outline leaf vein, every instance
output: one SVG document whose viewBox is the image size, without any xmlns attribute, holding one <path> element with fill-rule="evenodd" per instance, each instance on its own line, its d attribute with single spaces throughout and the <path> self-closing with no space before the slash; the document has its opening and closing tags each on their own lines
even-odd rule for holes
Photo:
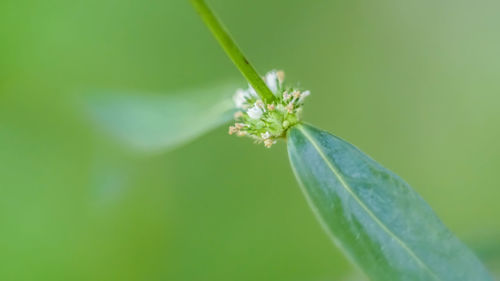
<svg viewBox="0 0 500 281">
<path fill-rule="evenodd" d="M 297 127 L 309 141 L 317 151 L 320 156 L 327 165 L 332 172 L 337 178 L 346 191 L 347 191 L 362 208 L 382 229 L 384 231 L 396 241 L 400 244 L 402 248 L 406 250 L 411 257 L 415 259 L 415 260 L 421 267 L 425 268 L 434 279 L 441 280 L 405 243 L 384 224 L 363 202 L 354 192 L 353 190 L 347 183 L 341 174 L 329 160 L 323 151 L 318 144 L 302 125 L 297 125 Z"/>
</svg>

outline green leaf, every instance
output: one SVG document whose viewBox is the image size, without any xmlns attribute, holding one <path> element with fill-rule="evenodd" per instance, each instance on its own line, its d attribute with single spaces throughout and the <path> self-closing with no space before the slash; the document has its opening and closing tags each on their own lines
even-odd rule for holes
<svg viewBox="0 0 500 281">
<path fill-rule="evenodd" d="M 155 152 L 170 149 L 187 142 L 231 120 L 235 111 L 231 96 L 238 87 L 233 82 L 215 87 L 185 91 L 170 95 L 130 94 L 107 92 L 94 93 L 83 97 L 90 117 L 104 130 L 123 143 L 135 149 L 146 152 Z"/>
<path fill-rule="evenodd" d="M 492 280 L 487 271 L 471 251 L 448 230 L 424 200 L 406 183 L 399 177 L 379 164 L 352 145 L 326 132 L 307 125 L 297 125 L 288 132 L 288 151 L 293 170 L 310 205 L 326 230 L 331 236 L 338 247 L 374 281 L 394 281 L 398 280 L 411 281 L 473 281 Z"/>
</svg>

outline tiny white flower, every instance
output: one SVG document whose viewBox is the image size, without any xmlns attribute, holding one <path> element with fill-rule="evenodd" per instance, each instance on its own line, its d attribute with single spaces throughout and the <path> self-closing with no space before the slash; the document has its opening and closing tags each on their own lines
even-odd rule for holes
<svg viewBox="0 0 500 281">
<path fill-rule="evenodd" d="M 266 132 L 261 134 L 262 139 L 269 139 L 271 136 L 270 132 L 266 131 Z"/>
<path fill-rule="evenodd" d="M 299 103 L 303 103 L 306 97 L 310 95 L 310 91 L 308 90 L 306 91 L 304 91 L 301 95 L 298 101 Z"/>
<path fill-rule="evenodd" d="M 264 144 L 266 148 L 270 148 L 272 145 L 276 143 L 276 141 L 272 141 L 271 139 L 266 139 L 265 141 L 264 139 Z"/>
<path fill-rule="evenodd" d="M 248 96 L 251 97 L 258 97 L 258 95 L 252 86 L 249 83 L 249 89 L 247 91 Z"/>
<path fill-rule="evenodd" d="M 247 113 L 250 118 L 254 119 L 258 119 L 262 116 L 263 112 L 262 112 L 261 108 L 256 105 L 253 105 L 255 106 L 249 109 L 248 109 Z"/>
<path fill-rule="evenodd" d="M 277 71 L 272 71 L 268 73 L 267 73 L 265 77 L 265 82 L 266 84 L 273 93 L 276 93 L 278 90 L 278 76 L 276 72 Z"/>
<path fill-rule="evenodd" d="M 285 76 L 285 75 L 284 71 L 280 71 L 282 70 L 276 72 L 280 85 L 284 82 Z"/>
<path fill-rule="evenodd" d="M 286 91 L 283 93 L 283 97 L 284 101 L 288 101 L 290 99 L 291 95 Z"/>
<path fill-rule="evenodd" d="M 238 89 L 233 97 L 233 101 L 236 107 L 241 109 L 246 102 L 247 94 L 247 92 L 241 89 Z"/>
</svg>

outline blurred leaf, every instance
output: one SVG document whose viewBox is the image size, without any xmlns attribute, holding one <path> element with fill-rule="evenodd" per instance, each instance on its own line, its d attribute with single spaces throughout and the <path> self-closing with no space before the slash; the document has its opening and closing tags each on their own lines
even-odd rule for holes
<svg viewBox="0 0 500 281">
<path fill-rule="evenodd" d="M 122 142 L 136 149 L 147 152 L 151 152 L 170 149 L 194 139 L 206 132 L 229 121 L 235 111 L 231 97 L 238 86 L 233 83 L 227 83 L 216 87 L 204 88 L 176 93 L 172 95 L 162 95 L 128 94 L 108 92 L 95 93 L 85 96 L 85 103 L 93 120 L 101 127 Z"/>
<path fill-rule="evenodd" d="M 480 237 L 470 241 L 471 248 L 475 250 L 480 259 L 486 264 L 498 281 L 500 277 L 500 235 L 494 231 L 489 234 L 484 234 L 486 231 L 484 229 L 480 229 L 483 233 Z"/>
<path fill-rule="evenodd" d="M 500 237 L 498 234 L 497 236 L 491 237 L 482 238 L 481 240 L 473 241 L 471 241 L 471 246 L 475 251 L 478 255 L 481 258 L 486 261 L 493 260 L 500 260 Z"/>
<path fill-rule="evenodd" d="M 457 239 L 442 223 L 425 201 L 406 183 L 396 175 L 379 164 L 350 144 L 328 133 L 307 125 L 298 125 L 290 130 L 288 137 L 288 148 L 290 160 L 296 176 L 312 208 L 327 231 L 338 245 L 372 280 L 381 281 L 393 280 L 418 281 L 440 280 L 449 281 L 492 280 L 484 267 L 470 250 Z"/>
</svg>

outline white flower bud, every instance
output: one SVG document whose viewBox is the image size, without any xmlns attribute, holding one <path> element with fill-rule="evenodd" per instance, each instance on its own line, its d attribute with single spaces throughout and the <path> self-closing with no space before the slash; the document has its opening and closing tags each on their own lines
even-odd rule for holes
<svg viewBox="0 0 500 281">
<path fill-rule="evenodd" d="M 278 77 L 276 71 L 272 71 L 268 73 L 267 73 L 265 77 L 265 82 L 266 84 L 273 93 L 276 93 L 278 90 Z"/>
<path fill-rule="evenodd" d="M 299 103 L 303 103 L 306 97 L 310 95 L 310 91 L 306 90 L 308 91 L 304 91 L 301 95 L 298 101 Z"/>
<path fill-rule="evenodd" d="M 291 97 L 289 93 L 288 95 L 288 93 L 286 90 L 283 94 L 283 99 L 284 101 L 288 101 L 290 98 Z"/>
<path fill-rule="evenodd" d="M 262 139 L 268 139 L 272 136 L 271 135 L 269 131 L 265 131 L 267 132 L 261 134 Z"/>
<path fill-rule="evenodd" d="M 233 99 L 234 103 L 237 108 L 242 108 L 243 106 L 246 102 L 247 96 L 247 92 L 241 89 L 238 89 L 233 97 Z"/>
<path fill-rule="evenodd" d="M 285 78 L 285 74 L 284 71 L 280 71 L 282 70 L 276 72 L 277 76 L 278 79 L 280 84 L 282 84 L 283 83 Z"/>
<path fill-rule="evenodd" d="M 264 144 L 266 148 L 269 148 L 276 142 L 271 140 L 272 139 L 266 139 L 265 141 L 264 139 Z"/>
<path fill-rule="evenodd" d="M 249 88 L 247 92 L 249 97 L 251 97 L 255 98 L 259 97 L 258 95 L 252 86 L 249 83 Z"/>
<path fill-rule="evenodd" d="M 263 112 L 262 113 L 261 107 L 260 109 L 257 105 L 253 105 L 255 106 L 249 109 L 248 109 L 247 113 L 250 118 L 254 119 L 258 119 L 262 116 Z"/>
</svg>

